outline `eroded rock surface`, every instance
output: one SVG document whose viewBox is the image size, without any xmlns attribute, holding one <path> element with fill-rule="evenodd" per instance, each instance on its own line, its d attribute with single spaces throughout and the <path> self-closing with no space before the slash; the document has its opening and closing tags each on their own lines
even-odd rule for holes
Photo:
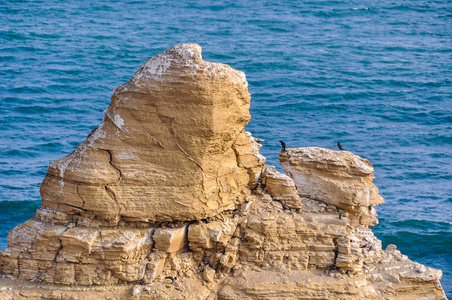
<svg viewBox="0 0 452 300">
<path fill-rule="evenodd" d="M 354 225 L 364 225 L 373 226 L 378 224 L 375 211 L 374 206 L 384 203 L 383 199 L 378 193 L 378 189 L 372 182 L 374 169 L 369 161 L 347 151 L 333 151 L 326 149 L 315 147 L 291 149 L 281 152 L 279 157 L 283 170 L 293 178 L 298 192 L 301 196 L 317 200 L 324 203 L 329 204 L 342 209 L 350 214 L 350 222 Z"/>
<path fill-rule="evenodd" d="M 244 201 L 249 183 L 248 169 L 261 165 L 255 161 L 248 162 L 246 157 L 237 157 L 235 149 L 240 147 L 243 152 L 249 152 L 251 144 L 243 129 L 250 119 L 249 109 L 250 98 L 244 73 L 222 64 L 202 61 L 200 45 L 191 44 L 176 46 L 148 60 L 135 74 L 130 81 L 116 88 L 102 122 L 74 152 L 51 163 L 41 189 L 43 207 L 65 213 L 77 221 L 85 221 L 88 217 L 110 226 L 118 225 L 119 220 L 153 222 L 178 220 L 183 221 L 203 219 L 234 208 L 236 204 Z"/>
<path fill-rule="evenodd" d="M 368 227 L 377 223 L 374 206 L 384 202 L 372 181 L 374 169 L 369 162 L 349 152 L 315 148 L 286 149 L 279 156 L 285 174 L 281 174 L 273 167 L 264 165 L 265 159 L 259 153 L 260 143 L 243 129 L 250 119 L 249 108 L 250 99 L 244 74 L 225 65 L 202 61 L 200 45 L 187 44 L 176 46 L 150 59 L 135 74 L 130 81 L 116 89 L 103 121 L 73 153 L 51 163 L 41 188 L 42 206 L 33 218 L 13 229 L 8 236 L 8 247 L 0 253 L 0 299 L 446 299 L 440 284 L 441 272 L 411 261 L 391 244 L 385 250 Z"/>
</svg>

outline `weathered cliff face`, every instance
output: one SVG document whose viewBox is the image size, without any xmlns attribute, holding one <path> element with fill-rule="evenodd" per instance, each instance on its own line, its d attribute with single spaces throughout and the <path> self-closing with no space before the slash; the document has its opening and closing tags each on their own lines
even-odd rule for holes
<svg viewBox="0 0 452 300">
<path fill-rule="evenodd" d="M 249 178 L 247 168 L 238 166 L 234 142 L 244 133 L 243 129 L 250 119 L 249 110 L 250 98 L 244 73 L 237 71 L 226 65 L 202 61 L 200 46 L 194 45 L 176 46 L 150 59 L 135 74 L 129 82 L 118 87 L 114 92 L 103 121 L 73 153 L 51 163 L 41 189 L 43 207 L 56 210 L 70 216 L 76 216 L 75 220 L 90 223 L 92 218 L 104 225 L 115 226 L 121 220 L 150 222 L 199 220 L 232 209 L 246 197 Z"/>
<path fill-rule="evenodd" d="M 288 174 L 294 179 L 297 190 L 301 196 L 320 201 L 324 203 L 332 205 L 344 211 L 349 217 L 349 224 L 356 226 L 363 225 L 370 226 L 378 225 L 375 209 L 372 207 L 384 203 L 383 199 L 378 193 L 378 189 L 372 182 L 374 169 L 369 161 L 347 151 L 332 151 L 325 149 L 313 147 L 288 150 L 281 153 L 279 158 L 284 172 Z"/>
<path fill-rule="evenodd" d="M 286 174 L 281 174 L 273 167 L 264 165 L 265 160 L 259 153 L 260 143 L 243 129 L 250 119 L 249 108 L 250 99 L 244 74 L 225 65 L 202 61 L 200 48 L 196 43 L 176 46 L 150 59 L 135 74 L 130 81 L 116 89 L 103 121 L 73 153 L 51 163 L 41 188 L 42 204 L 35 217 L 13 229 L 8 236 L 8 247 L 0 253 L 0 299 L 446 299 L 440 284 L 441 272 L 413 262 L 391 245 L 384 249 L 368 227 L 377 223 L 374 206 L 384 202 L 372 182 L 374 169 L 369 162 L 349 152 L 314 148 L 287 149 L 278 156 Z"/>
</svg>

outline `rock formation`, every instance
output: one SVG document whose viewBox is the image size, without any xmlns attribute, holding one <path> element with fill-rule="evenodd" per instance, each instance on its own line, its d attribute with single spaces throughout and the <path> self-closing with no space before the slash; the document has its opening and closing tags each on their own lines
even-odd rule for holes
<svg viewBox="0 0 452 300">
<path fill-rule="evenodd" d="M 0 299 L 446 299 L 439 281 L 443 273 L 408 260 L 392 244 L 382 251 L 381 244 L 368 227 L 377 224 L 374 206 L 384 202 L 372 182 L 374 169 L 368 161 L 346 151 L 333 151 L 314 147 L 282 150 L 279 157 L 285 174 L 281 174 L 273 167 L 264 165 L 265 159 L 259 153 L 260 143 L 243 129 L 250 119 L 249 110 L 250 99 L 244 74 L 226 65 L 202 61 L 200 45 L 185 44 L 173 47 L 147 61 L 130 80 L 115 90 L 103 121 L 73 153 L 51 163 L 41 187 L 42 205 L 33 218 L 13 229 L 8 236 L 8 247 L 0 253 Z"/>
</svg>

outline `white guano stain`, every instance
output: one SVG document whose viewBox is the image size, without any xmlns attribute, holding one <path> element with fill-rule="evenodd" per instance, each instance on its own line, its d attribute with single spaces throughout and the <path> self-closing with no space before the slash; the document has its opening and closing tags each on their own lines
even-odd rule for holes
<svg viewBox="0 0 452 300">
<path fill-rule="evenodd" d="M 136 72 L 132 79 L 139 87 L 139 83 L 143 77 L 151 78 L 155 80 L 161 81 L 163 80 L 162 75 L 166 73 L 167 69 L 171 67 L 172 59 L 165 55 L 161 54 L 148 60 L 138 72 Z"/>
<path fill-rule="evenodd" d="M 98 128 L 87 138 L 86 143 L 87 146 L 91 146 L 94 142 L 98 140 L 98 139 L 105 138 L 107 134 L 105 130 L 104 129 L 105 124 L 103 121 Z"/>
<path fill-rule="evenodd" d="M 120 129 L 122 129 L 122 126 L 125 124 L 124 121 L 119 114 L 115 114 L 114 118 L 113 119 L 114 124 Z"/>
</svg>

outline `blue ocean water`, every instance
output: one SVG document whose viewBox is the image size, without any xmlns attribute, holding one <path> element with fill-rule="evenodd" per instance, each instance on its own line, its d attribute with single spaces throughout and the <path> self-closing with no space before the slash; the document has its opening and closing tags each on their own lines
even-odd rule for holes
<svg viewBox="0 0 452 300">
<path fill-rule="evenodd" d="M 261 151 L 269 164 L 278 165 L 279 139 L 284 140 L 289 147 L 317 146 L 335 149 L 338 140 L 346 149 L 370 160 L 376 169 L 375 181 L 387 203 L 376 207 L 381 223 L 373 229 L 385 245 L 393 243 L 413 260 L 444 271 L 442 284 L 448 296 L 452 298 L 452 12 L 451 1 L 388 1 L 341 1 L 327 0 L 305 1 L 170 1 L 2 0 L 0 7 L 0 248 L 6 247 L 6 232 L 33 216 L 40 203 L 39 186 L 45 175 L 49 162 L 73 151 L 100 122 L 114 88 L 128 80 L 143 62 L 175 44 L 193 42 L 202 45 L 204 59 L 228 64 L 246 73 L 252 98 L 252 119 L 247 128 L 255 136 L 266 140 Z"/>
</svg>

